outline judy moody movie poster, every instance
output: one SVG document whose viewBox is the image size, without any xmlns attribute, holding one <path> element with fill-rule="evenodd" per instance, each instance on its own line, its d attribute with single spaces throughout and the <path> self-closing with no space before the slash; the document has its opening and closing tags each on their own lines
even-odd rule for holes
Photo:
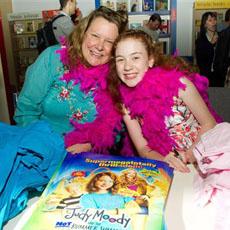
<svg viewBox="0 0 230 230">
<path fill-rule="evenodd" d="M 83 153 L 75 155 L 68 153 L 62 164 L 56 172 L 47 186 L 37 204 L 30 218 L 22 229 L 25 230 L 52 230 L 60 229 L 115 230 L 164 230 L 164 208 L 172 179 L 173 174 L 173 170 L 163 162 L 139 158 L 127 158 L 115 156 L 89 153 Z"/>
</svg>

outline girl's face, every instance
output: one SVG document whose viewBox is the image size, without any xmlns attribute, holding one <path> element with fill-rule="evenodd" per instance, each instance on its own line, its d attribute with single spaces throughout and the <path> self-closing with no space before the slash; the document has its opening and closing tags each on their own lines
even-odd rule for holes
<svg viewBox="0 0 230 230">
<path fill-rule="evenodd" d="M 114 183 L 113 179 L 111 177 L 107 175 L 104 175 L 102 176 L 96 181 L 95 186 L 100 190 L 98 191 L 106 190 L 106 191 L 112 187 Z"/>
<path fill-rule="evenodd" d="M 143 79 L 145 72 L 149 69 L 147 68 L 152 67 L 153 63 L 153 58 L 149 58 L 148 54 L 145 47 L 141 41 L 136 39 L 127 38 L 127 39 L 120 41 L 117 45 L 117 47 L 115 53 L 116 67 L 118 75 L 122 82 L 126 84 L 129 87 L 134 87 Z"/>
<path fill-rule="evenodd" d="M 91 66 L 95 66 L 104 64 L 106 63 L 110 60 L 112 47 L 114 42 L 118 35 L 118 30 L 117 25 L 108 21 L 102 17 L 97 17 L 99 18 L 94 19 L 87 30 L 84 37 L 82 45 L 82 51 L 83 55 L 86 60 Z"/>
<path fill-rule="evenodd" d="M 216 30 L 217 20 L 215 17 L 212 17 L 209 15 L 206 21 L 205 26 L 208 30 L 215 31 Z"/>
</svg>

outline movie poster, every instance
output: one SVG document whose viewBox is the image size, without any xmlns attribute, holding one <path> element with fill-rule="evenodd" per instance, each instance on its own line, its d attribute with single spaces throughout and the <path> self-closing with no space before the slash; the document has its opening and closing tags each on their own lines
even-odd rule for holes
<svg viewBox="0 0 230 230">
<path fill-rule="evenodd" d="M 173 174 L 173 170 L 164 163 L 159 161 L 137 158 L 126 158 L 108 155 L 104 155 L 88 153 L 83 153 L 75 155 L 68 154 L 60 167 L 57 171 L 44 191 L 31 217 L 22 229 L 25 230 L 38 230 L 67 229 L 120 230 L 162 230 L 164 226 L 163 216 L 165 203 L 169 190 Z"/>
</svg>

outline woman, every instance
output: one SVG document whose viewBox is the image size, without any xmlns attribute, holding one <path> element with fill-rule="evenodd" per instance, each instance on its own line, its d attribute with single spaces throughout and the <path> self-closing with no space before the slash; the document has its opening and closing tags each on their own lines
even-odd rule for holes
<svg viewBox="0 0 230 230">
<path fill-rule="evenodd" d="M 23 126 L 23 128 L 1 125 L 1 136 L 5 142 L 10 144 L 0 150 L 5 152 L 0 156 L 5 156 L 1 161 L 4 167 L 0 167 L 2 171 L 1 190 L 1 199 L 5 201 L 0 203 L 1 216 L 3 222 L 14 216 L 26 206 L 29 189 L 41 189 L 46 184 L 65 154 L 62 137 L 67 132 L 73 129 L 72 123 L 76 126 L 76 132 L 67 135 L 67 146 L 78 143 L 91 143 L 94 150 L 105 152 L 114 144 L 117 132 L 121 129 L 120 116 L 113 107 L 112 101 L 107 93 L 105 81 L 109 68 L 106 63 L 110 60 L 112 45 L 119 33 L 125 29 L 126 21 L 115 12 L 104 7 L 100 7 L 79 23 L 67 40 L 63 40 L 63 45 L 61 49 L 59 45 L 47 48 L 28 69 L 25 83 L 19 97 L 14 118 L 18 126 Z M 18 179 L 23 177 L 23 181 L 17 184 Z M 16 203 L 20 201 L 20 205 L 12 205 L 13 201 Z M 79 151 L 85 150 L 80 144 Z M 14 188 L 18 196 L 13 193 Z M 76 150 L 75 145 L 72 151 Z M 20 166 L 21 170 L 17 170 Z"/>
<path fill-rule="evenodd" d="M 111 101 L 106 90 L 106 86 L 105 79 L 108 73 L 109 68 L 106 63 L 110 60 L 110 55 L 113 43 L 119 33 L 123 31 L 126 25 L 126 21 L 120 15 L 104 6 L 93 12 L 87 17 L 83 19 L 70 36 L 68 40 L 64 42 L 62 49 L 57 45 L 47 49 L 29 69 L 27 72 L 27 80 L 20 95 L 15 115 L 15 119 L 18 124 L 23 126 L 36 120 L 47 120 L 58 133 L 63 134 L 73 129 L 72 123 L 76 126 L 76 131 L 71 133 L 66 136 L 67 147 L 77 143 L 89 142 L 97 149 L 106 151 L 107 147 L 111 147 L 114 142 L 114 129 L 120 130 L 119 117 L 114 109 Z M 102 138 L 98 136 L 92 137 L 91 130 L 99 126 L 105 131 L 111 132 Z M 73 146 L 69 151 L 75 151 Z M 36 88 L 32 87 L 36 84 Z"/>
<path fill-rule="evenodd" d="M 121 188 L 126 190 L 127 193 L 132 194 L 132 196 L 136 196 L 145 195 L 147 194 L 147 187 L 148 185 L 146 181 L 138 175 L 136 170 L 131 168 L 128 169 L 123 171 L 120 177 L 121 184 Z"/>
<path fill-rule="evenodd" d="M 217 86 L 216 84 L 217 80 L 217 76 L 215 74 L 213 67 L 213 63 L 215 55 L 215 49 L 218 37 L 218 34 L 216 29 L 217 23 L 216 14 L 212 12 L 207 12 L 202 15 L 200 30 L 200 33 L 195 43 L 195 52 L 196 56 L 197 64 L 200 70 L 200 74 L 208 78 L 209 80 L 209 86 L 214 87 L 212 86 Z"/>
</svg>

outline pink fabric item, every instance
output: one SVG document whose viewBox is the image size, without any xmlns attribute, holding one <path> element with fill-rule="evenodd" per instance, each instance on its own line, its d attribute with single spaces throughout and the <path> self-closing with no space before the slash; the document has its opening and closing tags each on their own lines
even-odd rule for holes
<svg viewBox="0 0 230 230">
<path fill-rule="evenodd" d="M 198 165 L 203 175 L 216 173 L 217 172 L 224 170 L 230 171 L 230 123 L 224 122 L 217 125 L 212 129 L 208 131 L 204 134 L 201 137 L 199 143 L 195 146 L 194 151 L 193 151 L 198 163 Z M 230 180 L 227 180 L 229 185 L 229 189 L 230 187 Z"/>
<path fill-rule="evenodd" d="M 201 208 L 211 204 L 215 211 L 215 229 L 221 230 L 225 229 L 229 229 L 230 209 L 230 123 L 223 122 L 217 125 L 212 129 L 207 132 L 201 136 L 201 140 L 199 142 L 195 147 L 193 151 L 197 161 L 200 173 L 194 180 L 194 187 L 196 199 L 196 202 Z"/>
</svg>

